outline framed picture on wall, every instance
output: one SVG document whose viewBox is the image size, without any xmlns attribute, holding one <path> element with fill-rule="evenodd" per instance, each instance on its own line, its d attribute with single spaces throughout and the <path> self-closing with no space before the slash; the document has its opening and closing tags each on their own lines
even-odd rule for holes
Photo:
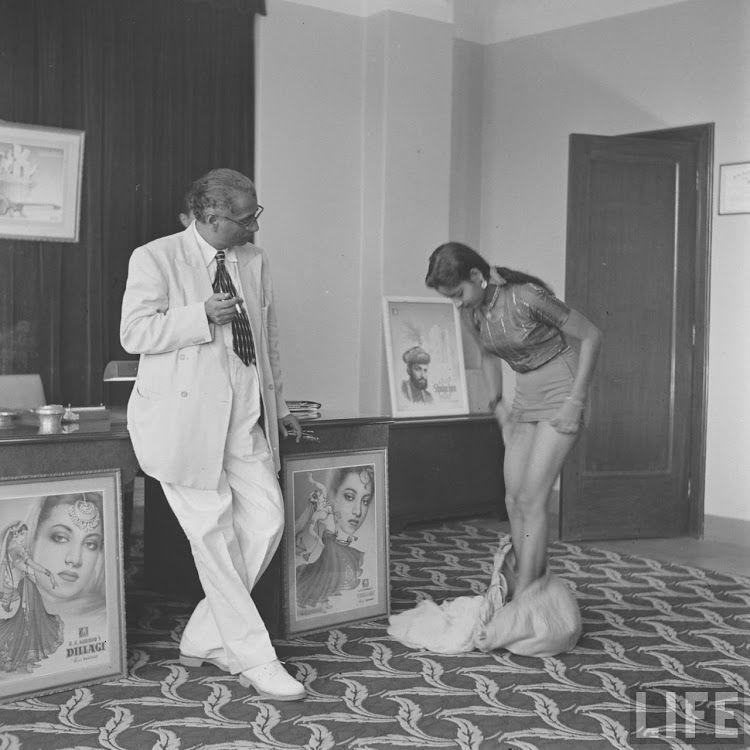
<svg viewBox="0 0 750 750">
<path fill-rule="evenodd" d="M 0 701 L 14 701 L 125 676 L 126 670 L 121 518 L 121 488 L 119 468 L 111 470 L 49 476 L 20 477 L 0 480 Z"/>
<path fill-rule="evenodd" d="M 435 298 L 397 297 L 383 297 L 383 312 L 386 354 L 392 415 L 396 417 L 427 416 L 465 414 L 469 411 L 460 322 L 458 311 L 450 300 Z"/>
<path fill-rule="evenodd" d="M 722 215 L 735 214 L 750 214 L 750 162 L 720 164 L 719 197 L 719 208 L 718 213 Z"/>
<path fill-rule="evenodd" d="M 329 454 L 303 454 L 285 458 L 283 474 L 286 526 L 283 553 L 285 631 L 288 637 L 353 622 L 387 616 L 390 612 L 388 534 L 388 499 L 385 449 Z"/>
<path fill-rule="evenodd" d="M 5 122 L 0 121 L 0 237 L 33 240 L 48 240 L 58 242 L 78 242 L 79 227 L 84 137 L 83 131 Z"/>
</svg>

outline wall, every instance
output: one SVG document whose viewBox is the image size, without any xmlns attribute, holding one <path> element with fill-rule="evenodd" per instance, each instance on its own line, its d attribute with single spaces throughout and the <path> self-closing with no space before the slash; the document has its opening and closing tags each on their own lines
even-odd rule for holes
<svg viewBox="0 0 750 750">
<path fill-rule="evenodd" d="M 485 64 L 485 45 L 469 39 L 455 38 L 453 52 L 453 95 L 452 118 L 450 218 L 449 238 L 479 250 L 482 200 L 482 164 Z M 464 358 L 470 409 L 476 412 L 485 411 L 491 397 L 481 367 L 480 349 L 472 337 L 464 335 L 463 340 Z M 457 27 L 463 26 L 473 38 L 481 29 L 466 28 L 466 14 L 474 11 L 471 20 L 476 25 L 480 14 L 477 6 L 467 6 L 465 2 L 458 8 Z M 512 396 L 514 378 L 510 370 L 504 363 L 498 363 L 502 372 L 506 396 Z"/>
<path fill-rule="evenodd" d="M 450 239 L 462 242 L 472 247 L 478 247 L 481 209 L 482 145 L 482 128 L 484 85 L 484 46 L 478 43 L 461 39 L 455 39 L 453 53 L 453 74 L 454 88 L 453 93 L 451 147 Z"/>
<path fill-rule="evenodd" d="M 692 0 L 663 8 L 492 45 L 486 49 L 482 168 L 481 248 L 491 260 L 541 273 L 558 291 L 564 288 L 568 134 L 574 132 L 610 135 L 709 122 L 715 122 L 715 187 L 720 163 L 750 160 L 750 4 L 745 0 Z M 746 291 L 750 283 L 750 216 L 717 216 L 713 216 L 708 391 L 708 420 L 705 513 L 750 520 L 750 462 L 746 461 L 750 440 L 750 353 L 744 343 L 750 320 L 750 305 Z"/>
<path fill-rule="evenodd" d="M 688 0 L 653 10 L 490 45 L 451 39 L 450 22 L 412 18 L 394 12 L 349 15 L 279 0 L 268 0 L 268 16 L 259 21 L 257 175 L 261 199 L 268 207 L 258 239 L 272 254 L 279 298 L 289 397 L 319 396 L 327 405 L 344 409 L 385 407 L 379 301 L 382 294 L 430 294 L 421 284 L 427 253 L 447 235 L 476 245 L 490 260 L 542 273 L 555 289 L 564 289 L 568 135 L 572 132 L 613 134 L 715 122 L 715 181 L 720 163 L 750 159 L 750 4 L 745 0 Z M 750 265 L 746 252 L 750 216 L 717 216 L 713 217 L 706 485 L 706 513 L 749 520 L 747 450 L 750 445 L 750 353 L 741 345 L 750 315 L 745 289 L 750 281 Z M 512 392 L 513 379 L 506 368 L 507 390 Z"/>
<path fill-rule="evenodd" d="M 256 174 L 260 202 L 267 207 L 256 241 L 270 252 L 279 305 L 287 398 L 315 398 L 334 410 L 379 412 L 388 407 L 380 313 L 382 295 L 427 295 L 423 282 L 428 253 L 447 236 L 449 222 L 452 82 L 452 26 L 438 19 L 387 11 L 366 15 L 351 15 L 281 0 L 269 0 L 266 17 L 258 20 Z"/>
<path fill-rule="evenodd" d="M 267 3 L 267 16 L 257 18 L 256 180 L 260 201 L 266 208 L 256 242 L 269 252 L 279 309 L 286 396 L 290 398 L 314 398 L 327 404 L 345 407 L 357 404 L 359 396 L 360 273 L 363 91 L 363 19 L 276 0 Z"/>
<path fill-rule="evenodd" d="M 452 27 L 447 23 L 390 12 L 387 16 L 387 39 L 384 49 L 386 62 L 384 124 L 384 147 L 379 162 L 384 168 L 381 189 L 383 197 L 382 294 L 428 297 L 435 295 L 424 284 L 428 255 L 447 237 L 450 217 L 451 116 L 452 96 Z M 380 358 L 381 386 L 379 404 L 369 397 L 368 372 L 362 374 L 363 398 L 360 403 L 366 408 L 388 408 L 382 337 L 379 321 L 376 330 L 362 331 L 363 343 Z"/>
</svg>

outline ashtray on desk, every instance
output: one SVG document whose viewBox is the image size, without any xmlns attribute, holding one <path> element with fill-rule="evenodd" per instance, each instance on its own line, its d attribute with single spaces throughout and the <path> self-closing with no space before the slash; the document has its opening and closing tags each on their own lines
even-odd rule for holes
<svg viewBox="0 0 750 750">
<path fill-rule="evenodd" d="M 0 409 L 0 428 L 5 428 L 13 426 L 14 420 L 18 417 L 19 413 L 17 411 L 8 409 Z"/>
<path fill-rule="evenodd" d="M 57 404 L 49 404 L 39 407 L 34 410 L 39 418 L 39 433 L 42 434 L 56 433 L 61 431 L 61 420 L 64 410 L 64 406 Z"/>
</svg>

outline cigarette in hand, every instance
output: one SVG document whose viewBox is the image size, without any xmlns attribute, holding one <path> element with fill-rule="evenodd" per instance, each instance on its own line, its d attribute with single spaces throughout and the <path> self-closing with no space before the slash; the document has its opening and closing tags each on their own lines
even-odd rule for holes
<svg viewBox="0 0 750 750">
<path fill-rule="evenodd" d="M 234 307 L 238 315 L 242 315 L 242 309 L 239 303 L 235 303 Z M 229 299 L 232 295 L 228 292 L 227 291 L 225 299 Z"/>
</svg>

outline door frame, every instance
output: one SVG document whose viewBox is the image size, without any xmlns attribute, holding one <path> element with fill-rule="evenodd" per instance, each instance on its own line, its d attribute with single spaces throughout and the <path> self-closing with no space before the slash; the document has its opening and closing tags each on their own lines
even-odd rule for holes
<svg viewBox="0 0 750 750">
<path fill-rule="evenodd" d="M 699 538 L 703 536 L 705 517 L 705 477 L 707 430 L 707 405 L 711 240 L 711 226 L 713 214 L 713 177 L 714 123 L 706 123 L 697 125 L 634 133 L 622 134 L 626 136 L 689 142 L 694 145 L 697 167 L 696 182 L 697 198 L 696 202 L 695 255 L 693 297 L 693 321 L 695 336 L 693 351 L 692 393 L 690 425 L 688 521 L 690 535 Z"/>
</svg>

